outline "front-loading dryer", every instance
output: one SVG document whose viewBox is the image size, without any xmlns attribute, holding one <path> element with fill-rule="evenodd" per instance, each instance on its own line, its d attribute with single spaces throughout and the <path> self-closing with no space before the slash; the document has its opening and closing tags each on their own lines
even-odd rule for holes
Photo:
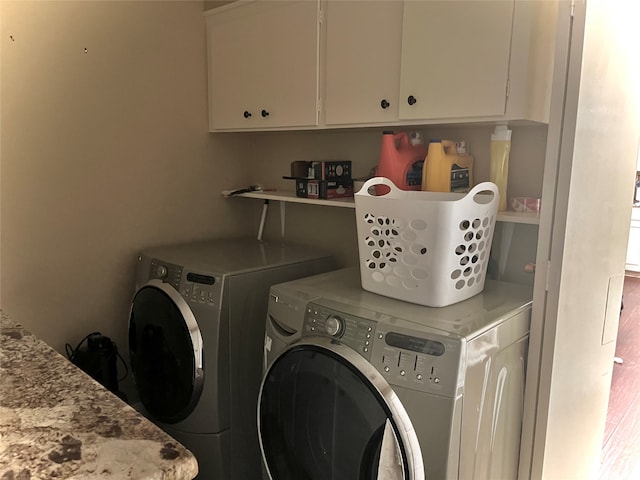
<svg viewBox="0 0 640 480">
<path fill-rule="evenodd" d="M 264 346 L 265 371 L 258 404 L 258 428 L 265 469 L 272 480 L 306 479 L 317 480 L 406 479 L 410 480 L 493 479 L 517 478 L 524 391 L 524 376 L 530 318 L 531 287 L 488 281 L 483 292 L 465 301 L 443 308 L 431 308 L 395 300 L 362 290 L 358 269 L 344 269 L 271 287 Z"/>
<path fill-rule="evenodd" d="M 256 405 L 262 373 L 262 352 L 269 288 L 275 284 L 335 269 L 333 257 L 306 247 L 235 238 L 151 248 L 139 254 L 136 276 L 136 291 L 132 301 L 129 324 L 129 351 L 132 370 L 143 411 L 148 417 L 194 453 L 198 461 L 200 479 L 256 480 L 262 473 L 256 425 Z"/>
</svg>

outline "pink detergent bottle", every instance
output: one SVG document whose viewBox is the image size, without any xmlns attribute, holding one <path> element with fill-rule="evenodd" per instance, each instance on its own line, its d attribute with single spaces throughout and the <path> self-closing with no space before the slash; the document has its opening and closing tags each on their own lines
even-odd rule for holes
<svg viewBox="0 0 640 480">
<path fill-rule="evenodd" d="M 383 131 L 381 150 L 379 161 L 376 172 L 376 176 L 386 177 L 394 183 L 399 189 L 406 190 L 421 190 L 422 176 L 423 167 L 427 151 L 424 145 L 420 142 L 411 142 L 408 132 L 400 132 L 396 134 L 391 131 Z M 376 194 L 378 195 L 386 193 L 386 187 L 381 186 L 376 188 Z"/>
</svg>

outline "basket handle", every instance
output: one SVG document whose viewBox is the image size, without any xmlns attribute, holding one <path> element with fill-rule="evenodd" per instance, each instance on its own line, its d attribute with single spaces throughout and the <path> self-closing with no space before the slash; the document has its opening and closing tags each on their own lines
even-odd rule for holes
<svg viewBox="0 0 640 480">
<path fill-rule="evenodd" d="M 401 190 L 389 179 L 385 177 L 375 177 L 366 181 L 358 192 L 356 192 L 356 195 L 364 195 L 373 197 L 378 195 L 370 195 L 369 190 L 372 186 L 383 184 L 389 188 L 389 192 L 380 196 L 388 197 L 392 196 L 397 197 L 401 196 Z"/>
<path fill-rule="evenodd" d="M 496 184 L 492 182 L 482 182 L 477 185 L 470 190 L 464 198 L 472 201 L 478 204 L 484 205 L 489 203 L 498 202 L 499 198 L 499 192 L 498 188 Z M 486 201 L 480 201 L 481 197 L 483 200 L 487 197 L 483 198 L 479 195 L 485 192 L 492 192 L 492 197 L 490 200 Z"/>
</svg>

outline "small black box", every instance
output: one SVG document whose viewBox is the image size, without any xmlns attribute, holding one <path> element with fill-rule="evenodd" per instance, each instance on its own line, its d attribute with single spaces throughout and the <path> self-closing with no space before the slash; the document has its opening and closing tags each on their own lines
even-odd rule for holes
<svg viewBox="0 0 640 480">
<path fill-rule="evenodd" d="M 296 179 L 296 196 L 304 198 L 330 199 L 354 197 L 353 180 L 332 181 L 309 179 Z"/>
</svg>

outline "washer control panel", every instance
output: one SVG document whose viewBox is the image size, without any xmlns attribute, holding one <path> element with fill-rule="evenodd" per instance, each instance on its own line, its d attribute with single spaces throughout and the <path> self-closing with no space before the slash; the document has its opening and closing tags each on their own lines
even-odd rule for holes
<svg viewBox="0 0 640 480">
<path fill-rule="evenodd" d="M 383 325 L 377 330 L 374 354 L 370 361 L 376 367 L 391 384 L 426 392 L 448 396 L 455 396 L 457 387 L 458 368 L 460 357 L 460 346 L 457 340 L 405 331 L 399 327 Z"/>
<path fill-rule="evenodd" d="M 320 336 L 331 337 L 353 349 L 369 361 L 385 378 L 391 384 L 425 392 L 454 397 L 457 389 L 457 381 L 461 350 L 461 344 L 459 339 L 433 334 L 422 333 L 399 326 L 395 320 L 379 322 L 314 303 L 309 303 L 306 308 L 302 336 Z"/>
<path fill-rule="evenodd" d="M 366 319 L 334 310 L 314 303 L 308 303 L 306 310 L 302 333 L 302 336 L 308 336 L 312 335 L 325 336 L 335 338 L 359 353 L 367 359 L 371 358 L 372 343 L 374 338 L 376 322 Z"/>
</svg>

